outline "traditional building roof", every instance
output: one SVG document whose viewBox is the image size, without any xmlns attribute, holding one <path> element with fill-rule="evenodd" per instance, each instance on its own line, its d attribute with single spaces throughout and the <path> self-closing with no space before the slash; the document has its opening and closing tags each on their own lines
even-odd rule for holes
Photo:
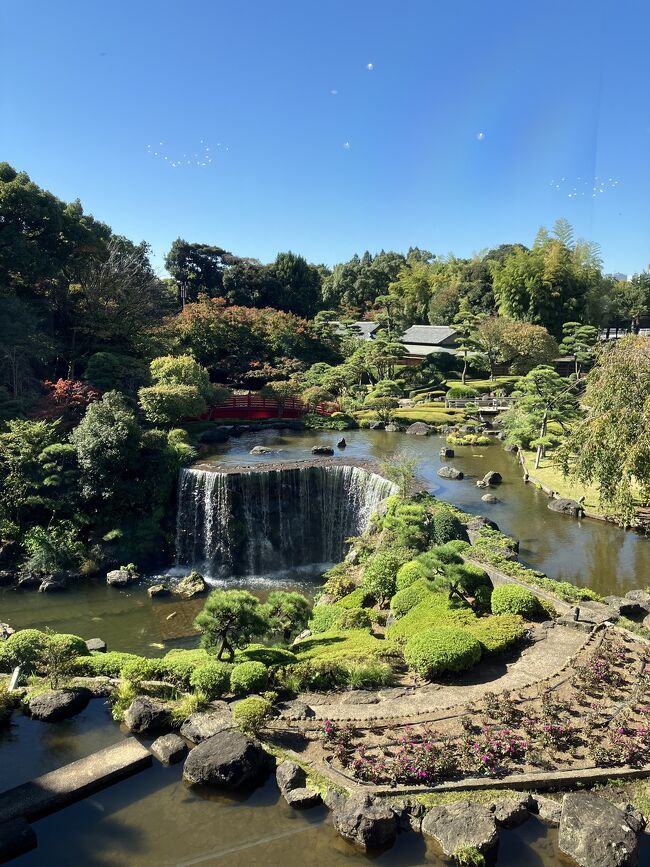
<svg viewBox="0 0 650 867">
<path fill-rule="evenodd" d="M 374 339 L 375 333 L 379 327 L 378 322 L 366 321 L 359 321 L 351 323 L 343 323 L 334 321 L 330 324 L 336 326 L 336 333 L 340 335 L 349 335 L 356 336 L 361 339 L 368 340 Z"/>
<path fill-rule="evenodd" d="M 408 344 L 414 344 L 426 346 L 449 346 L 454 343 L 454 338 L 456 334 L 456 330 L 448 326 L 438 325 L 414 325 L 407 329 L 400 338 L 403 343 Z"/>
</svg>

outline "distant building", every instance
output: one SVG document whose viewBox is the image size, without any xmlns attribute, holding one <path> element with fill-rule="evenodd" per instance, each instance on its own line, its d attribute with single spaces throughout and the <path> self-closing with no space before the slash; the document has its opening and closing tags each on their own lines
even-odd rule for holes
<svg viewBox="0 0 650 867">
<path fill-rule="evenodd" d="M 373 340 L 379 327 L 378 323 L 370 321 L 359 321 L 351 323 L 343 323 L 336 321 L 330 322 L 335 328 L 335 333 L 340 336 L 354 336 L 367 341 Z"/>
<path fill-rule="evenodd" d="M 627 275 L 620 272 L 617 272 L 611 275 L 615 280 L 620 281 L 627 281 L 628 278 Z"/>
<path fill-rule="evenodd" d="M 440 353 L 455 354 L 457 347 L 456 337 L 457 331 L 452 327 L 440 325 L 414 325 L 407 329 L 399 338 L 404 345 L 407 355 L 403 362 L 410 364 L 417 364 L 427 355 L 431 353 Z"/>
</svg>

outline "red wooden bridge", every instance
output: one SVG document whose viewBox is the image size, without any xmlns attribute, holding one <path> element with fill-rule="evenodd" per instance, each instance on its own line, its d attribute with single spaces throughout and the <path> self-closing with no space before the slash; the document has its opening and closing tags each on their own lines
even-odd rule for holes
<svg viewBox="0 0 650 867">
<path fill-rule="evenodd" d="M 288 399 L 284 404 L 280 404 L 275 400 L 263 397 L 258 394 L 250 392 L 243 395 L 234 395 L 223 403 L 215 406 L 199 417 L 202 421 L 209 421 L 221 419 L 266 419 L 277 418 L 296 419 L 311 411 L 321 415 L 328 416 L 339 409 L 338 404 L 326 403 L 320 403 L 314 408 L 307 407 L 302 401 L 295 398 Z"/>
</svg>

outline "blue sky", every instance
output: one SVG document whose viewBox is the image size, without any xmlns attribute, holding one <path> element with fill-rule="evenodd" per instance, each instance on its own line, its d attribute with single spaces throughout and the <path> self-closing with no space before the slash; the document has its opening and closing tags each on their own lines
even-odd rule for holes
<svg viewBox="0 0 650 867">
<path fill-rule="evenodd" d="M 607 271 L 635 272 L 650 263 L 650 65 L 646 57 L 650 7 L 642 0 L 548 0 L 538 3 L 509 0 L 229 0 L 103 0 L 4 0 L 0 102 L 0 156 L 64 199 L 80 198 L 85 209 L 132 239 L 150 241 L 158 268 L 174 237 L 217 244 L 237 253 L 267 261 L 288 248 L 327 265 L 362 252 L 418 245 L 439 253 L 466 255 L 502 242 L 531 242 L 538 227 L 564 215 L 580 235 L 600 243 Z"/>
</svg>

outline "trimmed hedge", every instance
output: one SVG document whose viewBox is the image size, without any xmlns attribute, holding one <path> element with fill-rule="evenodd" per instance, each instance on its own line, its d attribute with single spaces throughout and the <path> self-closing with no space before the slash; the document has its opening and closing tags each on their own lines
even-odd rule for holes
<svg viewBox="0 0 650 867">
<path fill-rule="evenodd" d="M 544 610 L 540 604 L 538 598 L 529 590 L 517 584 L 504 584 L 496 587 L 493 591 L 491 601 L 491 609 L 494 614 L 513 614 L 518 615 L 528 620 L 534 620 L 545 614 Z"/>
<path fill-rule="evenodd" d="M 232 692 L 239 695 L 244 695 L 263 691 L 268 686 L 268 672 L 265 666 L 261 662 L 251 661 L 235 665 L 230 674 L 230 687 Z"/>
<path fill-rule="evenodd" d="M 423 563 L 418 559 L 407 562 L 399 568 L 396 577 L 396 585 L 397 591 L 405 590 L 419 580 L 428 577 L 429 573 Z"/>
<path fill-rule="evenodd" d="M 475 625 L 469 628 L 468 632 L 481 643 L 485 654 L 498 654 L 503 652 L 521 641 L 526 631 L 525 623 L 518 615 L 504 614 L 478 619 Z"/>
<path fill-rule="evenodd" d="M 446 396 L 446 398 L 450 400 L 455 399 L 474 398 L 479 396 L 479 391 L 476 389 L 468 386 L 458 385 L 448 389 Z"/>
<path fill-rule="evenodd" d="M 472 667 L 480 660 L 482 653 L 482 644 L 466 630 L 452 627 L 439 627 L 430 629 L 412 637 L 407 643 L 404 650 L 404 657 L 409 667 L 423 677 L 431 679 L 447 672 L 462 672 Z"/>
<path fill-rule="evenodd" d="M 198 666 L 192 673 L 190 677 L 190 685 L 194 688 L 202 691 L 211 700 L 217 699 L 227 692 L 230 684 L 230 677 L 232 666 L 222 662 L 216 661 L 211 661 Z"/>
<path fill-rule="evenodd" d="M 308 627 L 312 633 L 322 633 L 337 628 L 344 614 L 344 609 L 339 606 L 333 604 L 331 605 L 316 605 L 312 612 L 312 616 L 308 623 Z"/>
<path fill-rule="evenodd" d="M 373 603 L 374 601 L 371 595 L 362 587 L 357 587 L 354 590 L 338 600 L 335 604 L 339 607 L 346 608 L 364 608 Z"/>
<path fill-rule="evenodd" d="M 398 591 L 392 598 L 390 604 L 391 609 L 397 616 L 403 616 L 414 607 L 424 600 L 431 592 L 430 584 L 426 578 L 421 578 L 414 583 L 403 589 Z"/>
<path fill-rule="evenodd" d="M 471 626 L 478 620 L 470 609 L 448 598 L 448 593 L 432 592 L 412 608 L 401 618 L 387 630 L 388 638 L 402 642 L 406 641 L 424 631 L 439 626 L 456 626 L 460 627 Z"/>
<path fill-rule="evenodd" d="M 452 513 L 446 510 L 441 510 L 434 515 L 433 520 L 434 530 L 433 534 L 436 545 L 443 546 L 444 544 L 454 540 L 467 540 L 467 535 L 466 530 L 457 517 Z"/>
</svg>

